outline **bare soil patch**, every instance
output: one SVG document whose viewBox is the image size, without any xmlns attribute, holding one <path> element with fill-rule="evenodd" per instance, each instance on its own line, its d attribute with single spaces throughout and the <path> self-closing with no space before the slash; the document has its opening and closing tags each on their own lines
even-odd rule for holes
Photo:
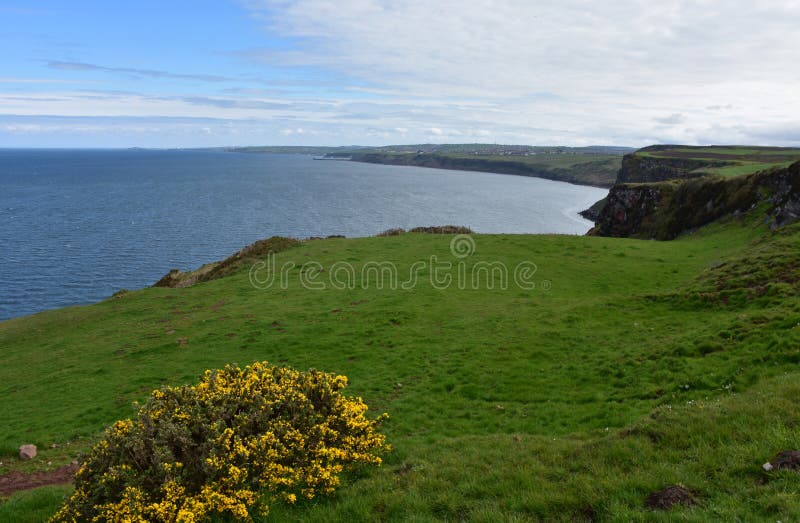
<svg viewBox="0 0 800 523">
<path fill-rule="evenodd" d="M 0 496 L 9 496 L 15 492 L 45 486 L 71 483 L 75 474 L 80 466 L 76 462 L 51 471 L 45 471 L 28 473 L 18 472 L 11 472 L 4 475 L 0 476 Z"/>
</svg>

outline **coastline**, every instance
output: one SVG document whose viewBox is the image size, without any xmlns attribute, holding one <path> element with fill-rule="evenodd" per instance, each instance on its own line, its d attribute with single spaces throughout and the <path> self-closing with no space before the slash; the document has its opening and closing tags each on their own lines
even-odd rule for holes
<svg viewBox="0 0 800 523">
<path fill-rule="evenodd" d="M 532 169 L 532 165 L 519 162 L 495 162 L 486 159 L 482 164 L 472 165 L 438 164 L 434 162 L 427 162 L 423 161 L 411 163 L 400 161 L 390 161 L 395 158 L 381 154 L 369 153 L 358 155 L 350 155 L 346 157 L 327 156 L 323 159 L 398 166 L 431 168 L 446 170 L 456 170 L 485 173 L 531 177 L 577 185 L 605 189 L 610 189 L 615 184 L 615 180 L 608 183 L 589 183 L 574 179 L 564 179 L 563 170 Z M 594 224 L 607 199 L 604 197 L 583 209 L 575 211 L 575 218 L 585 220 Z M 415 160 L 423 155 L 414 155 Z M 434 155 L 428 155 L 424 158 L 430 158 Z M 317 160 L 323 158 L 313 158 Z"/>
<path fill-rule="evenodd" d="M 420 155 L 390 155 L 378 153 L 349 154 L 349 161 L 374 164 L 432 168 L 447 170 L 456 170 L 533 177 L 579 185 L 606 189 L 610 189 L 614 184 L 614 180 L 602 181 L 593 181 L 563 168 L 550 168 L 534 164 L 510 160 L 505 161 L 477 158 L 463 158 L 432 154 Z"/>
</svg>

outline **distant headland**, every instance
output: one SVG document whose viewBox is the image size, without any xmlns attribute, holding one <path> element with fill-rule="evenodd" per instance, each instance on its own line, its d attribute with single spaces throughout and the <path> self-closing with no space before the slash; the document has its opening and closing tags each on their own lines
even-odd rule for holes
<svg viewBox="0 0 800 523">
<path fill-rule="evenodd" d="M 615 182 L 624 154 L 634 152 L 633 148 L 609 146 L 572 147 L 482 144 L 415 144 L 378 147 L 347 146 L 343 147 L 311 147 L 267 146 L 231 148 L 232 152 L 314 155 L 321 159 L 354 161 L 378 164 L 412 166 L 530 176 L 582 185 L 610 188 Z"/>
</svg>

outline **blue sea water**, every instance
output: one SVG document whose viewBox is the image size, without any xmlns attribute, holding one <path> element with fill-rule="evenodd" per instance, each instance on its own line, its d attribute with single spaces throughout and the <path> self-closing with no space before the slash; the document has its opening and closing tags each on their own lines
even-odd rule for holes
<svg viewBox="0 0 800 523">
<path fill-rule="evenodd" d="M 225 257 L 253 241 L 275 235 L 304 237 L 340 234 L 350 237 L 372 235 L 389 228 L 451 224 L 465 225 L 480 233 L 547 233 L 584 234 L 592 224 L 576 214 L 607 194 L 605 190 L 527 177 L 331 161 L 315 161 L 309 156 L 230 153 L 222 151 L 148 150 L 0 150 L 0 320 L 67 305 L 92 303 L 122 288 L 133 289 L 151 285 L 172 268 L 187 270 Z"/>
</svg>

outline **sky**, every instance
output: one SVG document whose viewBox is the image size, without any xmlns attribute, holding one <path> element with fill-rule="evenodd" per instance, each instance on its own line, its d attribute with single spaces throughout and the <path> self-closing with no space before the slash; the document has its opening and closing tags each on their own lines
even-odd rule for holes
<svg viewBox="0 0 800 523">
<path fill-rule="evenodd" d="M 0 147 L 195 147 L 248 145 L 375 145 L 417 143 L 489 143 L 546 145 L 623 145 L 637 147 L 655 143 L 800 145 L 800 0 L 668 0 L 615 0 L 173 0 L 124 2 L 72 0 L 0 0 Z"/>
</svg>

